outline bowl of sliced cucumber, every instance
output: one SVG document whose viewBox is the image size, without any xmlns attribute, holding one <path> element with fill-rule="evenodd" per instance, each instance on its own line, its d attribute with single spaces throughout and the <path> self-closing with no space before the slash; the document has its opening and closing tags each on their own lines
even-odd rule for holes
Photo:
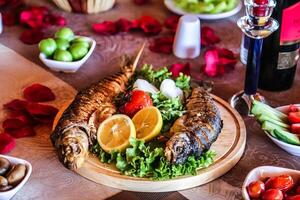
<svg viewBox="0 0 300 200">
<path fill-rule="evenodd" d="M 277 145 L 284 150 L 289 153 L 296 156 L 300 156 L 300 104 L 290 105 L 274 108 L 268 105 L 258 101 L 254 100 L 251 112 L 260 123 L 262 128 L 265 132 L 268 137 Z"/>
</svg>

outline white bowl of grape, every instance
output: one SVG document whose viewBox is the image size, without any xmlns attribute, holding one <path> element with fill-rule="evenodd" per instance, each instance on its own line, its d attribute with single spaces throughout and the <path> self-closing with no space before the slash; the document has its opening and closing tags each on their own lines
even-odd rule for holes
<svg viewBox="0 0 300 200">
<path fill-rule="evenodd" d="M 39 48 L 40 52 L 39 57 L 42 62 L 53 71 L 57 71 L 61 72 L 72 73 L 76 72 L 86 61 L 91 55 L 96 45 L 96 41 L 89 37 L 75 35 L 71 29 L 67 27 L 63 27 L 56 32 L 54 38 L 49 38 L 41 40 L 39 44 Z"/>
</svg>

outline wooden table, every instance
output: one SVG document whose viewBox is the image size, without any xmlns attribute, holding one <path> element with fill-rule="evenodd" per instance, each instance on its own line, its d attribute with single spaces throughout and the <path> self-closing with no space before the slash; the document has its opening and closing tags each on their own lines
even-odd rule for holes
<svg viewBox="0 0 300 200">
<path fill-rule="evenodd" d="M 159 193 L 137 193 L 117 190 L 93 183 L 64 168 L 58 161 L 47 135 L 39 135 L 34 138 L 20 139 L 16 148 L 11 154 L 29 160 L 33 165 L 34 171 L 29 181 L 13 199 L 101 199 L 105 198 L 114 199 L 165 199 L 241 199 L 240 187 L 247 173 L 255 167 L 263 165 L 271 165 L 291 168 L 300 170 L 299 158 L 286 153 L 269 140 L 254 119 L 247 117 L 244 118 L 247 129 L 247 143 L 244 155 L 237 165 L 221 178 L 205 186 L 181 192 Z M 119 56 L 125 53 L 132 54 L 137 47 L 144 41 L 151 41 L 153 37 L 147 37 L 139 33 L 124 33 L 113 36 L 102 36 L 92 33 L 90 28 L 92 23 L 104 20 L 116 20 L 121 17 L 133 19 L 146 14 L 154 16 L 162 22 L 170 13 L 163 5 L 162 0 L 153 0 L 149 5 L 136 7 L 131 0 L 119 0 L 117 4 L 111 11 L 94 15 L 86 15 L 66 13 L 59 10 L 49 1 L 32 0 L 27 3 L 35 5 L 45 5 L 50 7 L 55 13 L 59 13 L 68 19 L 68 25 L 78 34 L 92 36 L 97 42 L 96 50 L 88 61 L 77 73 L 67 74 L 51 72 L 55 76 L 79 90 L 104 77 L 117 71 L 117 66 Z M 235 16 L 224 20 L 212 21 L 201 21 L 202 25 L 208 25 L 215 29 L 217 34 L 221 36 L 222 40 L 218 46 L 228 48 L 239 54 L 241 33 L 236 24 L 237 18 L 243 14 L 242 12 Z M 235 70 L 221 77 L 213 78 L 215 85 L 213 90 L 214 94 L 226 100 L 236 92 L 242 89 L 243 85 L 245 67 L 239 62 Z M 38 50 L 36 46 L 25 45 L 17 39 L 23 29 L 17 26 L 5 29 L 4 33 L 0 35 L 0 42 L 28 59 L 41 66 L 43 70 L 48 70 L 38 59 Z M 158 67 L 168 65 L 177 62 L 190 62 L 192 69 L 192 76 L 199 79 L 209 79 L 200 72 L 203 64 L 203 52 L 199 58 L 192 60 L 180 60 L 171 55 L 156 54 L 147 49 L 142 59 L 142 63 L 150 63 Z M 279 92 L 271 92 L 261 91 L 273 106 L 276 106 L 300 102 L 300 70 L 298 70 L 293 87 L 289 91 Z M 51 27 L 48 32 L 49 36 L 54 33 L 56 27 Z M 165 30 L 161 35 L 167 34 Z M 35 145 L 30 145 L 33 140 Z"/>
</svg>

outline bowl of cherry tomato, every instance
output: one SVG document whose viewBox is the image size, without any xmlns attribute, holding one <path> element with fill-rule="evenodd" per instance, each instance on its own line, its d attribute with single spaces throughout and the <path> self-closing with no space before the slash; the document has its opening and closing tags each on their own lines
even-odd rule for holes
<svg viewBox="0 0 300 200">
<path fill-rule="evenodd" d="M 300 171 L 296 170 L 278 167 L 270 166 L 262 166 L 256 168 L 249 172 L 243 184 L 242 190 L 243 198 L 246 200 L 300 200 Z"/>
<path fill-rule="evenodd" d="M 53 38 L 49 38 L 41 40 L 39 44 L 39 48 L 40 52 L 39 57 L 42 62 L 53 71 L 69 72 L 76 72 L 86 61 L 92 53 L 96 45 L 96 41 L 91 38 L 82 36 L 75 35 L 71 29 L 67 27 L 63 27 L 56 32 Z"/>
</svg>

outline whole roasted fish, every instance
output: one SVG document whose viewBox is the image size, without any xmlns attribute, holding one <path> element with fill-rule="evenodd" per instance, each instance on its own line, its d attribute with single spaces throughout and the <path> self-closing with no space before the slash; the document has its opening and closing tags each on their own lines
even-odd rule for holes
<svg viewBox="0 0 300 200">
<path fill-rule="evenodd" d="M 89 145 L 92 145 L 93 141 L 96 137 L 96 130 L 99 123 L 115 113 L 117 109 L 113 103 L 114 98 L 121 92 L 125 91 L 127 85 L 129 80 L 133 75 L 139 59 L 144 48 L 144 44 L 136 56 L 134 63 L 129 62 L 121 68 L 121 72 L 111 76 L 107 77 L 104 79 L 84 90 L 78 93 L 73 101 L 67 109 L 63 113 L 54 131 L 51 135 L 51 140 L 57 151 L 59 159 L 64 165 L 66 167 L 72 170 L 75 170 L 81 167 L 89 150 Z"/>
<path fill-rule="evenodd" d="M 187 113 L 175 121 L 173 125 L 170 130 L 171 134 L 173 134 L 169 141 L 166 144 L 165 151 L 165 155 L 168 161 L 174 164 L 180 164 L 185 162 L 190 155 L 195 155 L 193 156 L 199 157 L 204 151 L 209 149 L 212 143 L 215 142 L 222 129 L 223 125 L 219 111 L 214 101 L 210 95 L 203 88 L 197 87 L 192 90 L 192 93 L 187 101 L 186 107 Z"/>
</svg>

